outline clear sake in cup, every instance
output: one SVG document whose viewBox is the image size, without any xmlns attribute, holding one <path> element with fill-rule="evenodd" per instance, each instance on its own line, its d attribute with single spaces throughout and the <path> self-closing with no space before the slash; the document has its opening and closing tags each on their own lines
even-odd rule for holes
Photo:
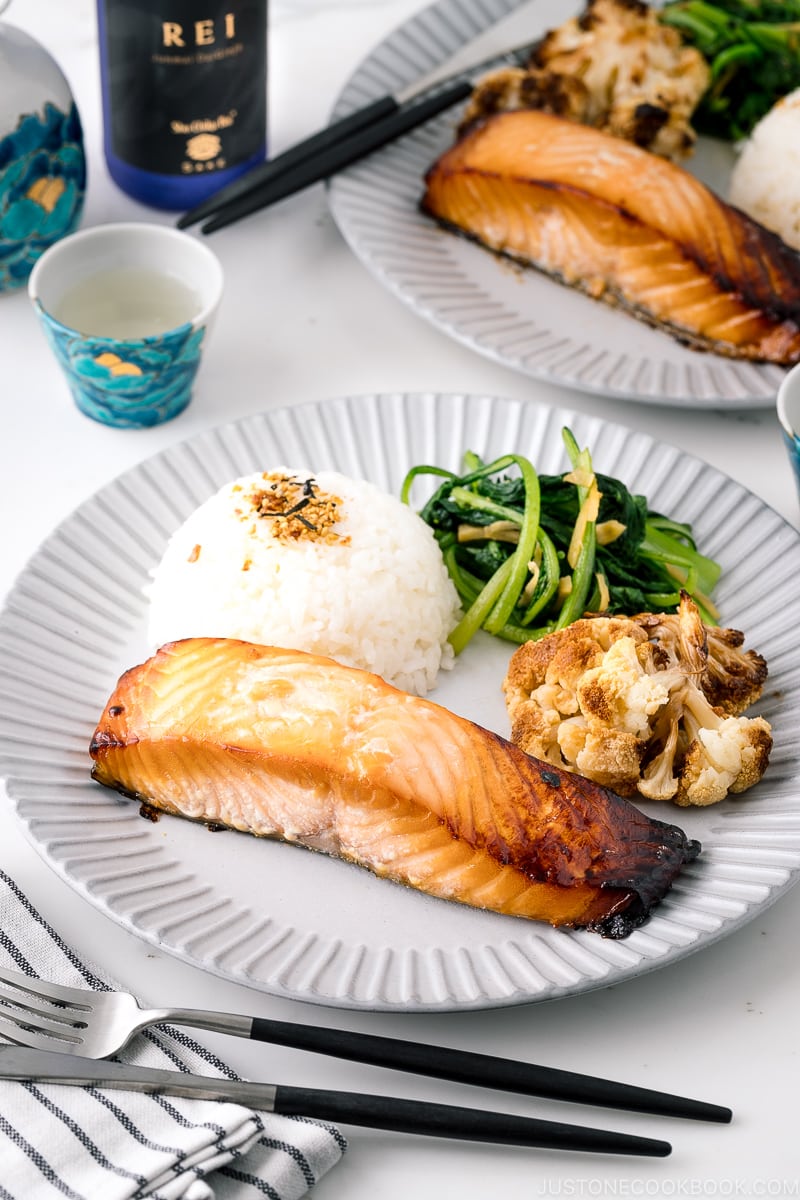
<svg viewBox="0 0 800 1200">
<path fill-rule="evenodd" d="M 38 260 L 29 278 L 28 291 L 48 342 L 63 371 L 78 409 L 93 420 L 118 428 L 143 428 L 173 419 L 188 406 L 204 347 L 222 294 L 223 274 L 218 258 L 197 238 L 166 226 L 144 223 L 120 223 L 94 227 L 69 236 L 52 246 Z"/>
</svg>

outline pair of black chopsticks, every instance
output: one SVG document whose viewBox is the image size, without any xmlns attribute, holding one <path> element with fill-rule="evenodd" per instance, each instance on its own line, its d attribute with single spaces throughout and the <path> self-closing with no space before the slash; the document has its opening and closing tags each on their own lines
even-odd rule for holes
<svg viewBox="0 0 800 1200">
<path fill-rule="evenodd" d="M 411 93 L 388 94 L 326 127 L 278 156 L 254 168 L 180 217 L 176 224 L 183 229 L 203 220 L 202 232 L 206 234 L 216 231 L 334 174 L 429 120 L 470 95 L 475 76 L 491 67 L 503 65 L 520 66 L 527 62 L 535 43 L 530 43 L 500 55 L 496 55 L 446 79 L 434 78 L 442 72 L 434 72 L 424 81 L 418 81 Z"/>
</svg>

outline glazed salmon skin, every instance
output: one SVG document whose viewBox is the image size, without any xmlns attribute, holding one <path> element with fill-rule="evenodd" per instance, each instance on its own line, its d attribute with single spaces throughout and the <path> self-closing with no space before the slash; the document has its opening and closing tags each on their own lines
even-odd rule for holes
<svg viewBox="0 0 800 1200">
<path fill-rule="evenodd" d="M 620 138 L 542 111 L 522 110 L 494 114 L 474 126 L 429 169 L 421 208 L 448 228 L 632 314 L 695 348 L 730 357 L 788 365 L 800 361 L 800 255 L 774 234 L 724 202 L 683 168 Z"/>
<path fill-rule="evenodd" d="M 102 715 L 90 745 L 94 779 L 153 808 L 203 822 L 294 842 L 364 866 L 375 873 L 439 898 L 561 926 L 587 927 L 611 937 L 623 937 L 641 922 L 700 848 L 677 827 L 649 818 L 626 801 L 594 783 L 531 758 L 509 742 L 438 705 L 393 688 L 376 675 L 309 654 L 232 640 L 199 638 L 170 643 L 122 676 Z"/>
</svg>

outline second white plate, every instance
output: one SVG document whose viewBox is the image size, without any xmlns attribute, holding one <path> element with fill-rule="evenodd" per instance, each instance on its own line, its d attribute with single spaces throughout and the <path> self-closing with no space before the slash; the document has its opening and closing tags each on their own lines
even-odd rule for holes
<svg viewBox="0 0 800 1200">
<path fill-rule="evenodd" d="M 329 184 L 330 211 L 351 248 L 376 278 L 420 316 L 474 350 L 536 378 L 590 392 L 653 404 L 728 409 L 772 406 L 784 370 L 777 366 L 746 363 L 688 349 L 669 336 L 533 271 L 513 267 L 473 243 L 442 230 L 419 210 L 425 172 L 453 141 L 458 108 L 443 115 L 334 177 Z M 475 49 L 458 68 L 505 48 L 529 42 L 584 6 L 562 0 L 542 0 L 520 4 L 518 0 L 437 0 L 389 36 L 363 62 L 344 89 L 333 113 L 337 117 L 385 93 L 402 89 L 470 43 Z M 688 168 L 724 195 L 733 154 L 729 146 L 702 140 Z M 476 35 L 492 29 L 491 51 Z"/>
</svg>

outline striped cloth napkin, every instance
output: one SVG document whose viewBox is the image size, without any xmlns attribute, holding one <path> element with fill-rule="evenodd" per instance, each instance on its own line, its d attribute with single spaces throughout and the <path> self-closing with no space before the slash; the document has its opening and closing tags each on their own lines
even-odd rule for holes
<svg viewBox="0 0 800 1200">
<path fill-rule="evenodd" d="M 255 1112 L 233 1103 L 177 1098 L 114 1090 L 0 1081 L 0 1200 L 210 1200 L 296 1200 L 340 1159 L 347 1145 L 338 1130 L 320 1122 Z M 99 969 L 80 960 L 41 916 L 15 883 L 0 869 L 0 965 L 54 982 L 97 989 L 115 986 Z M 164 1026 L 145 1031 L 117 1058 L 149 1066 L 238 1078 L 219 1058 L 179 1029 Z"/>
</svg>

